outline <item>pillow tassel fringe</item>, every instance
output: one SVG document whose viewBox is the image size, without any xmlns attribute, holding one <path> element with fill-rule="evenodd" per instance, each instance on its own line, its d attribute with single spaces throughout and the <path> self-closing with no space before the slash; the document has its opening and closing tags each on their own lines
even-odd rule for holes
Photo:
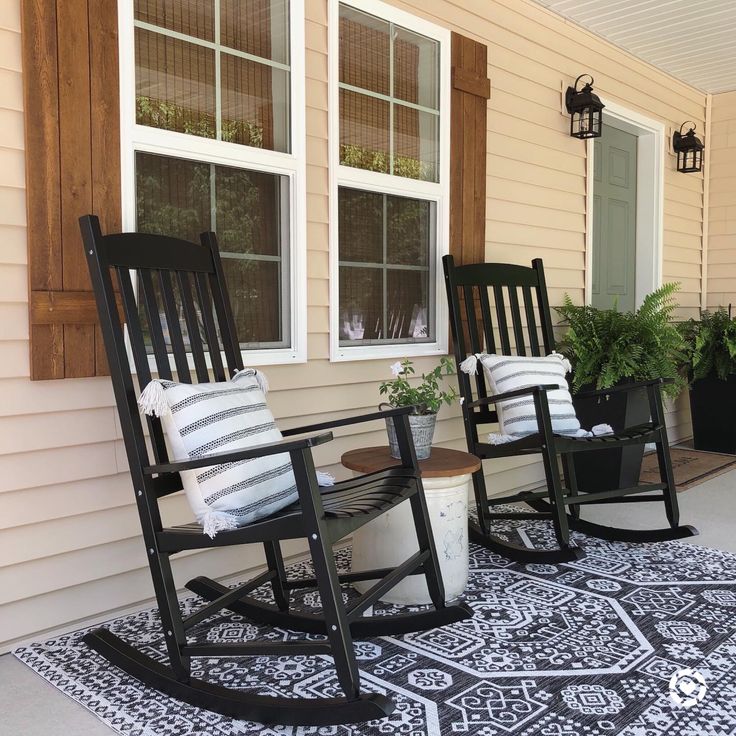
<svg viewBox="0 0 736 736">
<path fill-rule="evenodd" d="M 203 527 L 203 533 L 214 539 L 217 533 L 221 531 L 233 530 L 237 528 L 237 524 L 233 517 L 227 512 L 209 509 L 200 520 Z"/>
<path fill-rule="evenodd" d="M 144 390 L 139 397 L 138 404 L 141 409 L 146 415 L 160 417 L 170 414 L 170 408 L 165 396 L 165 390 L 160 380 L 155 379 L 149 382 Z"/>
<path fill-rule="evenodd" d="M 610 425 L 606 424 L 599 424 L 592 427 L 591 432 L 592 436 L 599 436 L 611 434 L 614 434 L 614 430 Z"/>
<path fill-rule="evenodd" d="M 496 445 L 505 444 L 513 441 L 518 438 L 508 434 L 493 433 L 488 434 L 488 440 L 490 444 Z"/>
<path fill-rule="evenodd" d="M 335 485 L 335 478 L 332 474 L 322 471 L 316 471 L 317 479 L 319 487 L 329 487 Z"/>
<path fill-rule="evenodd" d="M 465 373 L 471 375 L 477 375 L 477 365 L 479 358 L 481 354 L 472 354 L 460 363 L 460 369 Z"/>
<path fill-rule="evenodd" d="M 253 375 L 261 391 L 265 394 L 267 394 L 269 390 L 269 383 L 267 377 L 263 372 L 253 368 L 246 368 L 239 371 L 233 375 L 232 380 L 236 380 L 240 375 Z"/>
<path fill-rule="evenodd" d="M 553 356 L 557 358 L 561 361 L 563 367 L 566 373 L 570 373 L 572 370 L 572 366 L 570 361 L 562 354 L 555 351 L 550 352 L 550 357 Z"/>
<path fill-rule="evenodd" d="M 269 384 L 268 380 L 266 376 L 262 371 L 256 370 L 255 373 L 255 377 L 259 387 L 264 394 L 264 395 L 268 393 L 269 389 Z"/>
<path fill-rule="evenodd" d="M 570 436 L 577 438 L 585 438 L 596 437 L 611 434 L 615 433 L 614 432 L 611 426 L 607 424 L 599 424 L 592 427 L 593 428 L 589 431 L 582 428 Z"/>
</svg>

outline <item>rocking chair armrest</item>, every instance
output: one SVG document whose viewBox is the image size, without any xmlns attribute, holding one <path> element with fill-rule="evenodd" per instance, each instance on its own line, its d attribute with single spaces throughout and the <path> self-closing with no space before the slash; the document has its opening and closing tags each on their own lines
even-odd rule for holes
<svg viewBox="0 0 736 736">
<path fill-rule="evenodd" d="M 600 396 L 604 396 L 615 393 L 626 392 L 642 388 L 647 388 L 651 386 L 660 386 L 673 383 L 675 379 L 669 378 L 657 378 L 639 382 L 623 384 L 604 389 L 598 389 L 579 392 L 574 395 L 574 398 L 592 398 Z"/>
<path fill-rule="evenodd" d="M 345 426 L 398 416 L 411 413 L 416 408 L 412 406 L 404 406 L 355 416 L 318 423 L 281 431 L 284 436 L 290 436 L 296 434 L 319 432 L 330 429 Z"/>
<path fill-rule="evenodd" d="M 510 399 L 553 390 L 559 389 L 558 384 L 546 384 L 542 385 L 538 385 L 521 388 L 472 401 L 467 404 L 468 408 L 473 408 L 493 404 Z"/>
<path fill-rule="evenodd" d="M 332 441 L 333 437 L 331 431 L 296 439 L 283 439 L 277 442 L 256 445 L 233 451 L 211 454 L 196 458 L 148 466 L 144 466 L 144 473 L 148 475 L 179 472 L 188 470 L 272 455 L 303 450 Z"/>
</svg>

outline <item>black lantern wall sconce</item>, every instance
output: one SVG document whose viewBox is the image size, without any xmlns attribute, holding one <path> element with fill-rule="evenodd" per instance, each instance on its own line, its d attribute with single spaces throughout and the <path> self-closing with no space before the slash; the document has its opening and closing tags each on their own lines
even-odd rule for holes
<svg viewBox="0 0 736 736">
<path fill-rule="evenodd" d="M 672 142 L 673 151 L 677 154 L 677 171 L 684 173 L 700 172 L 702 170 L 704 145 L 700 139 L 695 136 L 695 123 L 691 121 L 687 121 L 680 126 L 680 130 L 674 132 Z M 683 128 L 688 124 L 692 125 L 684 135 L 682 132 Z"/>
<path fill-rule="evenodd" d="M 605 106 L 593 91 L 593 77 L 588 74 L 582 74 L 576 80 L 574 85 L 566 89 L 565 102 L 567 111 L 570 115 L 570 136 L 581 139 L 596 138 L 602 136 L 602 111 Z M 589 77 L 590 82 L 586 82 L 582 89 L 578 89 L 578 84 L 583 77 Z"/>
</svg>

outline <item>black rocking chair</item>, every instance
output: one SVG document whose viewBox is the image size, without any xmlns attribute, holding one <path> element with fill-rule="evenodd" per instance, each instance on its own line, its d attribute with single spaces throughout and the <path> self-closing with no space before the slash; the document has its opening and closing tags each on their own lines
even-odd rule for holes
<svg viewBox="0 0 736 736">
<path fill-rule="evenodd" d="M 85 642 L 115 665 L 150 686 L 186 703 L 240 719 L 287 725 L 330 725 L 360 722 L 385 717 L 395 708 L 393 702 L 383 694 L 361 692 L 352 637 L 391 635 L 429 629 L 468 618 L 473 614 L 465 604 L 445 605 L 444 592 L 406 412 L 401 409 L 286 430 L 282 441 L 186 461 L 169 462 L 160 421 L 148 418 L 152 462 L 139 412 L 120 311 L 122 307 L 139 390 L 152 379 L 144 337 L 143 315 L 150 337 L 157 374 L 171 380 L 173 366 L 180 382 L 220 380 L 244 368 L 214 233 L 204 234 L 200 245 L 168 237 L 134 233 L 102 235 L 97 217 L 85 215 L 80 222 L 152 578 L 168 654 L 168 664 L 153 659 L 104 628 L 85 635 Z M 298 488 L 298 502 L 274 515 L 238 529 L 219 532 L 213 540 L 197 524 L 163 528 L 157 500 L 182 488 L 179 471 L 284 452 L 289 452 Z M 308 654 L 332 654 L 342 697 L 321 698 L 271 697 L 221 686 L 189 676 L 192 657 L 298 656 Z M 394 468 L 319 489 L 311 449 L 333 439 L 330 428 L 392 416 L 403 456 Z M 338 575 L 331 544 L 404 501 L 410 501 L 420 550 L 396 568 Z M 232 590 L 201 576 L 190 581 L 186 587 L 209 602 L 185 618 L 181 614 L 170 562 L 171 556 L 182 551 L 262 542 L 269 570 Z M 189 643 L 186 631 L 225 608 L 259 623 L 327 636 L 323 640 L 211 644 Z M 434 608 L 391 616 L 364 616 L 365 611 L 398 582 L 411 574 L 425 575 Z M 307 538 L 316 576 L 309 579 L 288 579 L 279 542 L 298 538 Z M 289 590 L 316 587 L 321 599 L 322 615 L 290 610 Z M 341 583 L 377 580 L 364 594 L 343 603 Z M 274 606 L 248 595 L 263 584 L 271 584 Z M 130 271 L 136 271 L 143 309 L 139 312 Z"/>
<path fill-rule="evenodd" d="M 570 542 L 570 529 L 608 540 L 651 542 L 683 538 L 698 534 L 693 527 L 679 524 L 678 504 L 669 451 L 661 393 L 662 379 L 619 386 L 611 389 L 586 392 L 585 397 L 602 397 L 620 391 L 647 390 L 651 421 L 614 434 L 595 437 L 573 438 L 553 433 L 547 395 L 557 385 L 541 385 L 495 395 L 488 394 L 483 372 L 480 368 L 474 377 L 458 371 L 460 392 L 464 399 L 462 409 L 468 451 L 482 459 L 542 454 L 547 488 L 488 499 L 483 468 L 473 475 L 478 521 L 471 522 L 470 533 L 473 541 L 521 562 L 565 562 L 581 557 L 584 550 Z M 444 256 L 443 263 L 457 366 L 469 355 L 482 352 L 510 355 L 544 356 L 554 351 L 555 345 L 542 259 L 535 259 L 530 267 L 510 264 L 488 263 L 455 266 L 453 256 Z M 584 451 L 618 448 L 652 442 L 656 444 L 661 482 L 605 491 L 577 487 L 573 454 Z M 669 528 L 645 530 L 616 528 L 580 519 L 580 507 L 585 504 L 663 502 Z M 516 397 L 533 395 L 538 432 L 507 443 L 495 445 L 479 440 L 479 426 L 498 422 L 495 404 Z M 524 519 L 551 518 L 559 548 L 555 550 L 534 549 L 511 543 L 492 534 L 490 521 L 509 518 Z M 492 512 L 491 506 L 523 502 L 536 511 Z M 561 459 L 565 485 L 561 481 L 558 454 Z"/>
</svg>

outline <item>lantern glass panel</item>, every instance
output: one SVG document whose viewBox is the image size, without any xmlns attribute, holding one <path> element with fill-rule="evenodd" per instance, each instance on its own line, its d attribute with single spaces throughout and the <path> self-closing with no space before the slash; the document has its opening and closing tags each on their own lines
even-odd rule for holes
<svg viewBox="0 0 736 736">
<path fill-rule="evenodd" d="M 678 166 L 677 164 L 678 171 L 685 173 L 690 173 L 702 171 L 702 150 L 698 149 L 686 149 L 686 150 L 678 152 L 677 160 Z"/>
<path fill-rule="evenodd" d="M 580 114 L 580 119 L 579 132 L 587 136 L 589 134 L 590 130 L 591 121 L 590 116 L 590 109 L 586 107 L 587 108 L 583 108 Z"/>
<path fill-rule="evenodd" d="M 600 135 L 600 113 L 592 106 L 587 109 L 588 117 L 587 133 L 589 137 L 595 137 Z"/>
<path fill-rule="evenodd" d="M 601 136 L 601 111 L 592 106 L 587 106 L 578 111 L 574 111 L 571 115 L 571 135 L 583 139 Z"/>
<path fill-rule="evenodd" d="M 576 111 L 571 114 L 571 135 L 575 136 L 579 134 L 580 128 L 580 113 Z"/>
</svg>

